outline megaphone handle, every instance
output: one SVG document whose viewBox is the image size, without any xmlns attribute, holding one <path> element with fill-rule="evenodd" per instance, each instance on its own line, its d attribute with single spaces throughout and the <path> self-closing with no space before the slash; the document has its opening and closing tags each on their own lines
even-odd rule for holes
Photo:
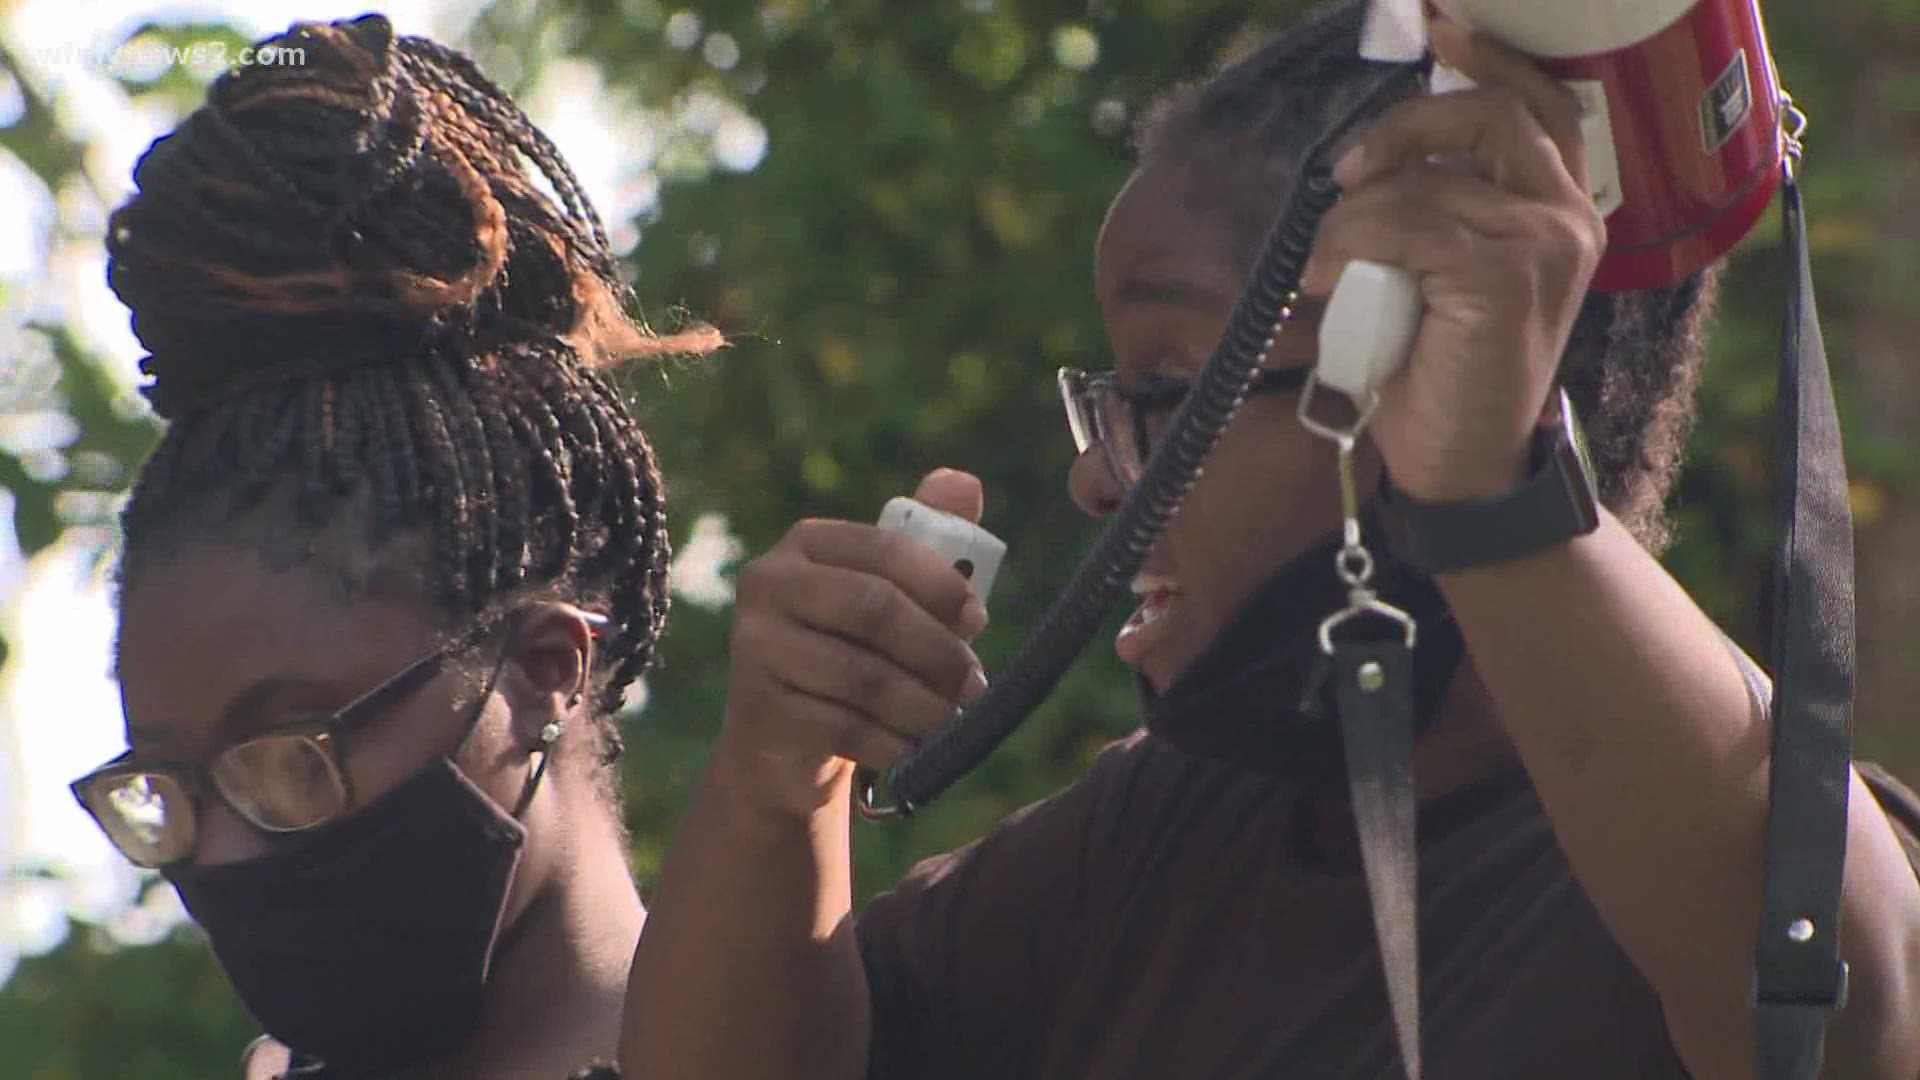
<svg viewBox="0 0 1920 1080">
<path fill-rule="evenodd" d="M 1410 353 L 1421 317 L 1423 307 L 1416 277 L 1404 269 L 1356 259 L 1346 266 L 1328 303 L 1319 331 L 1318 381 L 1362 402 L 1405 364 Z"/>
</svg>

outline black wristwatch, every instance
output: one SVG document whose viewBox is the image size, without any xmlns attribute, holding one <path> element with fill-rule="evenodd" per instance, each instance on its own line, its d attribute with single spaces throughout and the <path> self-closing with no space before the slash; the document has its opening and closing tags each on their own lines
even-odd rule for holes
<svg viewBox="0 0 1920 1080">
<path fill-rule="evenodd" d="M 1570 401 L 1563 388 L 1559 392 L 1559 416 L 1542 424 L 1532 440 L 1530 479 L 1505 496 L 1481 502 L 1429 504 L 1415 501 L 1393 487 L 1390 478 L 1383 479 L 1380 496 L 1390 540 L 1397 554 L 1413 568 L 1432 575 L 1511 560 L 1595 531 L 1600 521 L 1599 502 L 1591 459 Z"/>
</svg>

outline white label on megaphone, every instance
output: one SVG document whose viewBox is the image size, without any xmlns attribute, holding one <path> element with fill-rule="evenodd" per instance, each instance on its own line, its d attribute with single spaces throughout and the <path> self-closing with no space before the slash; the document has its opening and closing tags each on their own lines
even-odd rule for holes
<svg viewBox="0 0 1920 1080">
<path fill-rule="evenodd" d="M 1623 204 L 1623 191 L 1608 99 L 1604 86 L 1599 80 L 1562 80 L 1563 84 L 1575 95 L 1581 105 L 1581 135 L 1586 154 L 1586 188 L 1602 216 L 1610 215 Z M 1431 75 L 1429 87 L 1431 93 L 1437 94 L 1472 88 L 1475 84 L 1460 72 L 1444 65 L 1436 64 Z"/>
</svg>

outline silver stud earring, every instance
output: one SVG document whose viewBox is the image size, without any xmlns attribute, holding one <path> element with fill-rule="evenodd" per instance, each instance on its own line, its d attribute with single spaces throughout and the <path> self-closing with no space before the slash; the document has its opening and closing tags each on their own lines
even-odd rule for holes
<svg viewBox="0 0 1920 1080">
<path fill-rule="evenodd" d="M 561 725 L 556 722 L 548 722 L 541 730 L 539 736 L 543 749 L 550 749 L 560 736 L 561 732 Z"/>
</svg>

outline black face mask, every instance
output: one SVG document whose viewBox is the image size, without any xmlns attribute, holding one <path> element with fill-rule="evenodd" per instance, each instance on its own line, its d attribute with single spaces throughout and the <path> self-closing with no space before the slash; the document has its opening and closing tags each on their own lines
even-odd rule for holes
<svg viewBox="0 0 1920 1080">
<path fill-rule="evenodd" d="M 448 757 L 441 757 L 367 807 L 304 838 L 291 849 L 238 863 L 167 870 L 187 909 L 209 935 L 215 953 L 247 1008 L 263 1029 L 293 1049 L 353 1076 L 383 1076 L 457 1052 L 476 1032 L 506 897 L 526 839 L 526 829 L 474 785 Z"/>
<path fill-rule="evenodd" d="M 1342 742 L 1333 705 L 1323 685 L 1318 629 L 1325 617 L 1346 606 L 1347 595 L 1334 570 L 1343 535 L 1336 529 L 1281 567 L 1239 610 L 1209 645 L 1159 695 L 1138 678 L 1148 732 L 1192 754 L 1304 780 L 1340 776 L 1344 767 Z M 1435 583 L 1394 558 L 1376 504 L 1370 501 L 1362 508 L 1362 526 L 1376 558 L 1376 585 L 1381 599 L 1413 616 L 1419 626 L 1414 653 L 1416 732 L 1430 727 L 1464 651 L 1461 635 Z"/>
</svg>

